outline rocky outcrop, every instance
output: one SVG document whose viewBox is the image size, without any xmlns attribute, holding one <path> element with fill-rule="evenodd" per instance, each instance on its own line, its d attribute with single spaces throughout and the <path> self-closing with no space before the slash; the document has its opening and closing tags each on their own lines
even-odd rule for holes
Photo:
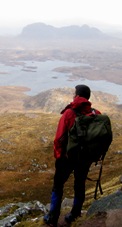
<svg viewBox="0 0 122 227">
<path fill-rule="evenodd" d="M 87 215 L 93 215 L 95 213 L 101 212 L 105 212 L 109 210 L 118 209 L 122 209 L 122 190 L 118 190 L 118 191 L 114 193 L 109 195 L 109 196 L 104 197 L 99 200 L 95 200 L 92 204 L 87 213 Z"/>
<path fill-rule="evenodd" d="M 21 203 L 16 203 L 18 204 L 13 203 L 9 204 L 4 207 L 1 207 L 0 210 L 0 215 L 2 219 L 2 215 L 4 217 L 6 217 L 1 220 L 0 221 L 0 227 L 10 227 L 15 225 L 16 223 L 21 222 L 22 219 L 25 218 L 26 218 L 26 216 L 33 213 L 38 211 L 43 215 L 46 211 L 46 210 L 45 206 L 38 201 L 33 201 L 35 202 Z M 13 210 L 14 212 L 11 211 Z"/>
<path fill-rule="evenodd" d="M 52 89 L 45 91 L 42 92 L 37 95 L 33 96 L 29 96 L 24 93 L 25 92 L 29 90 L 28 88 L 24 87 L 15 87 L 13 86 L 11 87 L 4 86 L 0 88 L 0 113 L 11 112 L 23 112 L 32 111 L 45 112 L 60 113 L 60 112 L 68 103 L 72 101 L 74 93 L 74 89 L 72 88 L 68 88 L 68 87 Z M 96 92 L 92 92 L 90 101 L 94 104 L 94 108 L 102 109 L 102 113 L 108 111 L 113 113 L 116 108 L 121 108 L 117 106 L 115 106 L 117 99 L 114 95 L 112 95 L 105 93 L 94 91 Z"/>
<path fill-rule="evenodd" d="M 66 87 L 62 88 L 52 89 L 39 93 L 39 94 L 32 97 L 31 96 L 26 98 L 24 101 L 24 107 L 26 111 L 29 110 L 41 110 L 46 112 L 59 113 L 68 103 L 72 101 L 74 94 L 74 90 L 73 88 L 69 88 Z M 92 92 L 90 101 L 93 102 L 95 108 L 95 105 L 96 107 L 101 109 L 102 107 L 102 112 L 104 112 L 109 109 L 112 108 L 112 112 L 114 112 L 115 105 L 114 105 L 116 97 L 112 95 L 106 93 L 98 92 Z"/>
<path fill-rule="evenodd" d="M 94 201 L 90 208 L 89 208 L 87 213 L 85 222 L 82 222 L 82 215 L 80 220 L 79 218 L 79 220 L 78 225 L 76 223 L 76 226 L 88 227 L 93 227 L 93 223 L 97 222 L 97 226 L 106 227 L 121 227 L 122 225 L 122 190 L 118 190 L 118 191 L 114 193 L 102 198 L 99 200 Z M 22 221 L 24 217 L 24 221 L 28 218 L 31 222 L 39 220 L 38 221 L 43 219 L 43 215 L 48 211 L 50 204 L 44 205 L 38 201 L 32 201 L 34 202 L 22 203 L 16 203 L 18 204 L 12 203 L 0 208 L 0 214 L 1 218 L 0 223 L 0 227 L 9 227 L 14 226 L 18 223 Z M 74 200 L 65 198 L 62 203 L 62 210 L 66 211 L 65 210 L 66 208 L 71 209 L 73 201 Z M 34 220 L 32 217 L 35 212 L 36 217 Z M 37 227 L 39 226 L 43 226 L 45 225 L 41 224 L 43 221 L 38 225 L 37 223 Z M 92 220 L 90 222 L 89 216 L 92 216 Z M 105 223 L 105 225 L 99 225 L 99 223 Z M 86 214 L 86 210 L 81 213 Z M 80 225 L 80 221 L 81 219 L 81 223 Z"/>
<path fill-rule="evenodd" d="M 87 213 L 88 216 L 98 214 L 106 214 L 105 217 L 106 215 L 105 221 L 106 227 L 121 227 L 122 225 L 122 190 L 118 190 L 118 191 L 114 193 L 109 195 L 109 196 L 104 197 L 97 201 L 94 201 L 90 208 L 89 209 Z"/>
<path fill-rule="evenodd" d="M 121 227 L 122 225 L 122 209 L 118 209 L 114 210 L 111 210 L 107 212 L 106 225 L 106 227 Z"/>
</svg>

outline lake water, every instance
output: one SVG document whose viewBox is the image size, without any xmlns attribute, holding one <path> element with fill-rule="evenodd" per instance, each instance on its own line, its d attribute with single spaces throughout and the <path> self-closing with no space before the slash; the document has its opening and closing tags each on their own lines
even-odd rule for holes
<svg viewBox="0 0 122 227">
<path fill-rule="evenodd" d="M 55 68 L 66 66 L 69 67 L 85 66 L 90 67 L 90 65 L 86 64 L 74 63 L 62 61 L 55 60 L 53 61 L 49 60 L 44 62 L 28 61 L 20 62 L 18 63 L 22 63 L 22 65 L 18 65 L 10 66 L 2 64 L 0 64 L 0 86 L 22 86 L 27 87 L 31 89 L 28 93 L 28 95 L 35 95 L 43 91 L 54 88 L 73 87 L 78 84 L 85 84 L 89 86 L 90 86 L 91 90 L 96 91 L 100 91 L 109 93 L 117 96 L 119 100 L 118 103 L 121 104 L 122 102 L 122 85 L 115 84 L 104 80 L 98 81 L 93 81 L 85 79 L 80 78 L 80 79 L 73 80 L 69 80 L 69 76 L 72 75 L 67 73 L 62 73 L 54 71 Z"/>
</svg>

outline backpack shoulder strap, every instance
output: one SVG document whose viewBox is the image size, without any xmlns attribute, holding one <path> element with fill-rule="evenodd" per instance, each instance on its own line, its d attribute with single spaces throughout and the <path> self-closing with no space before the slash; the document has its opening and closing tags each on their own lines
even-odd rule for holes
<svg viewBox="0 0 122 227">
<path fill-rule="evenodd" d="M 79 112 L 81 111 L 80 110 L 72 108 L 70 108 L 76 115 L 77 116 L 81 116 L 83 114 Z"/>
<path fill-rule="evenodd" d="M 75 112 L 76 116 L 81 116 L 86 114 L 82 114 L 80 111 L 80 109 L 69 108 L 74 112 Z M 91 108 L 91 110 L 90 114 L 96 115 L 96 110 L 93 108 Z"/>
</svg>

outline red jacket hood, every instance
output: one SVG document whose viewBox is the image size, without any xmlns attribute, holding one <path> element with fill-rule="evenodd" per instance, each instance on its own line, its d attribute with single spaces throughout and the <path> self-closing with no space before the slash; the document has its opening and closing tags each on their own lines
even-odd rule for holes
<svg viewBox="0 0 122 227">
<path fill-rule="evenodd" d="M 80 109 L 82 113 L 86 114 L 87 113 L 91 112 L 91 102 L 89 102 L 86 98 L 78 96 L 76 96 L 73 101 L 64 108 L 61 112 L 62 115 L 66 110 L 71 108 L 74 109 Z"/>
</svg>

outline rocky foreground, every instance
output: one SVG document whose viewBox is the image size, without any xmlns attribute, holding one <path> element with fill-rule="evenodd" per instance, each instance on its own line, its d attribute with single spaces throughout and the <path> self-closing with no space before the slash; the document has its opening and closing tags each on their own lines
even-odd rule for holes
<svg viewBox="0 0 122 227">
<path fill-rule="evenodd" d="M 87 212 L 83 210 L 81 213 L 81 217 L 77 218 L 79 219 L 71 225 L 73 226 L 92 227 L 92 226 L 99 227 L 121 227 L 122 225 L 122 191 L 121 189 L 116 192 L 97 201 L 94 201 L 92 205 L 90 207 Z M 1 218 L 0 223 L 0 227 L 24 226 L 46 226 L 43 222 L 43 218 L 44 214 L 48 211 L 49 207 L 50 204 L 44 205 L 39 201 L 31 201 L 33 202 L 23 203 L 22 202 L 16 203 L 11 203 L 5 206 L 0 208 L 0 214 Z M 71 206 L 73 201 L 74 200 L 65 198 L 62 203 L 62 208 L 58 226 L 67 226 L 64 220 L 63 221 L 65 213 L 71 208 Z"/>
</svg>

